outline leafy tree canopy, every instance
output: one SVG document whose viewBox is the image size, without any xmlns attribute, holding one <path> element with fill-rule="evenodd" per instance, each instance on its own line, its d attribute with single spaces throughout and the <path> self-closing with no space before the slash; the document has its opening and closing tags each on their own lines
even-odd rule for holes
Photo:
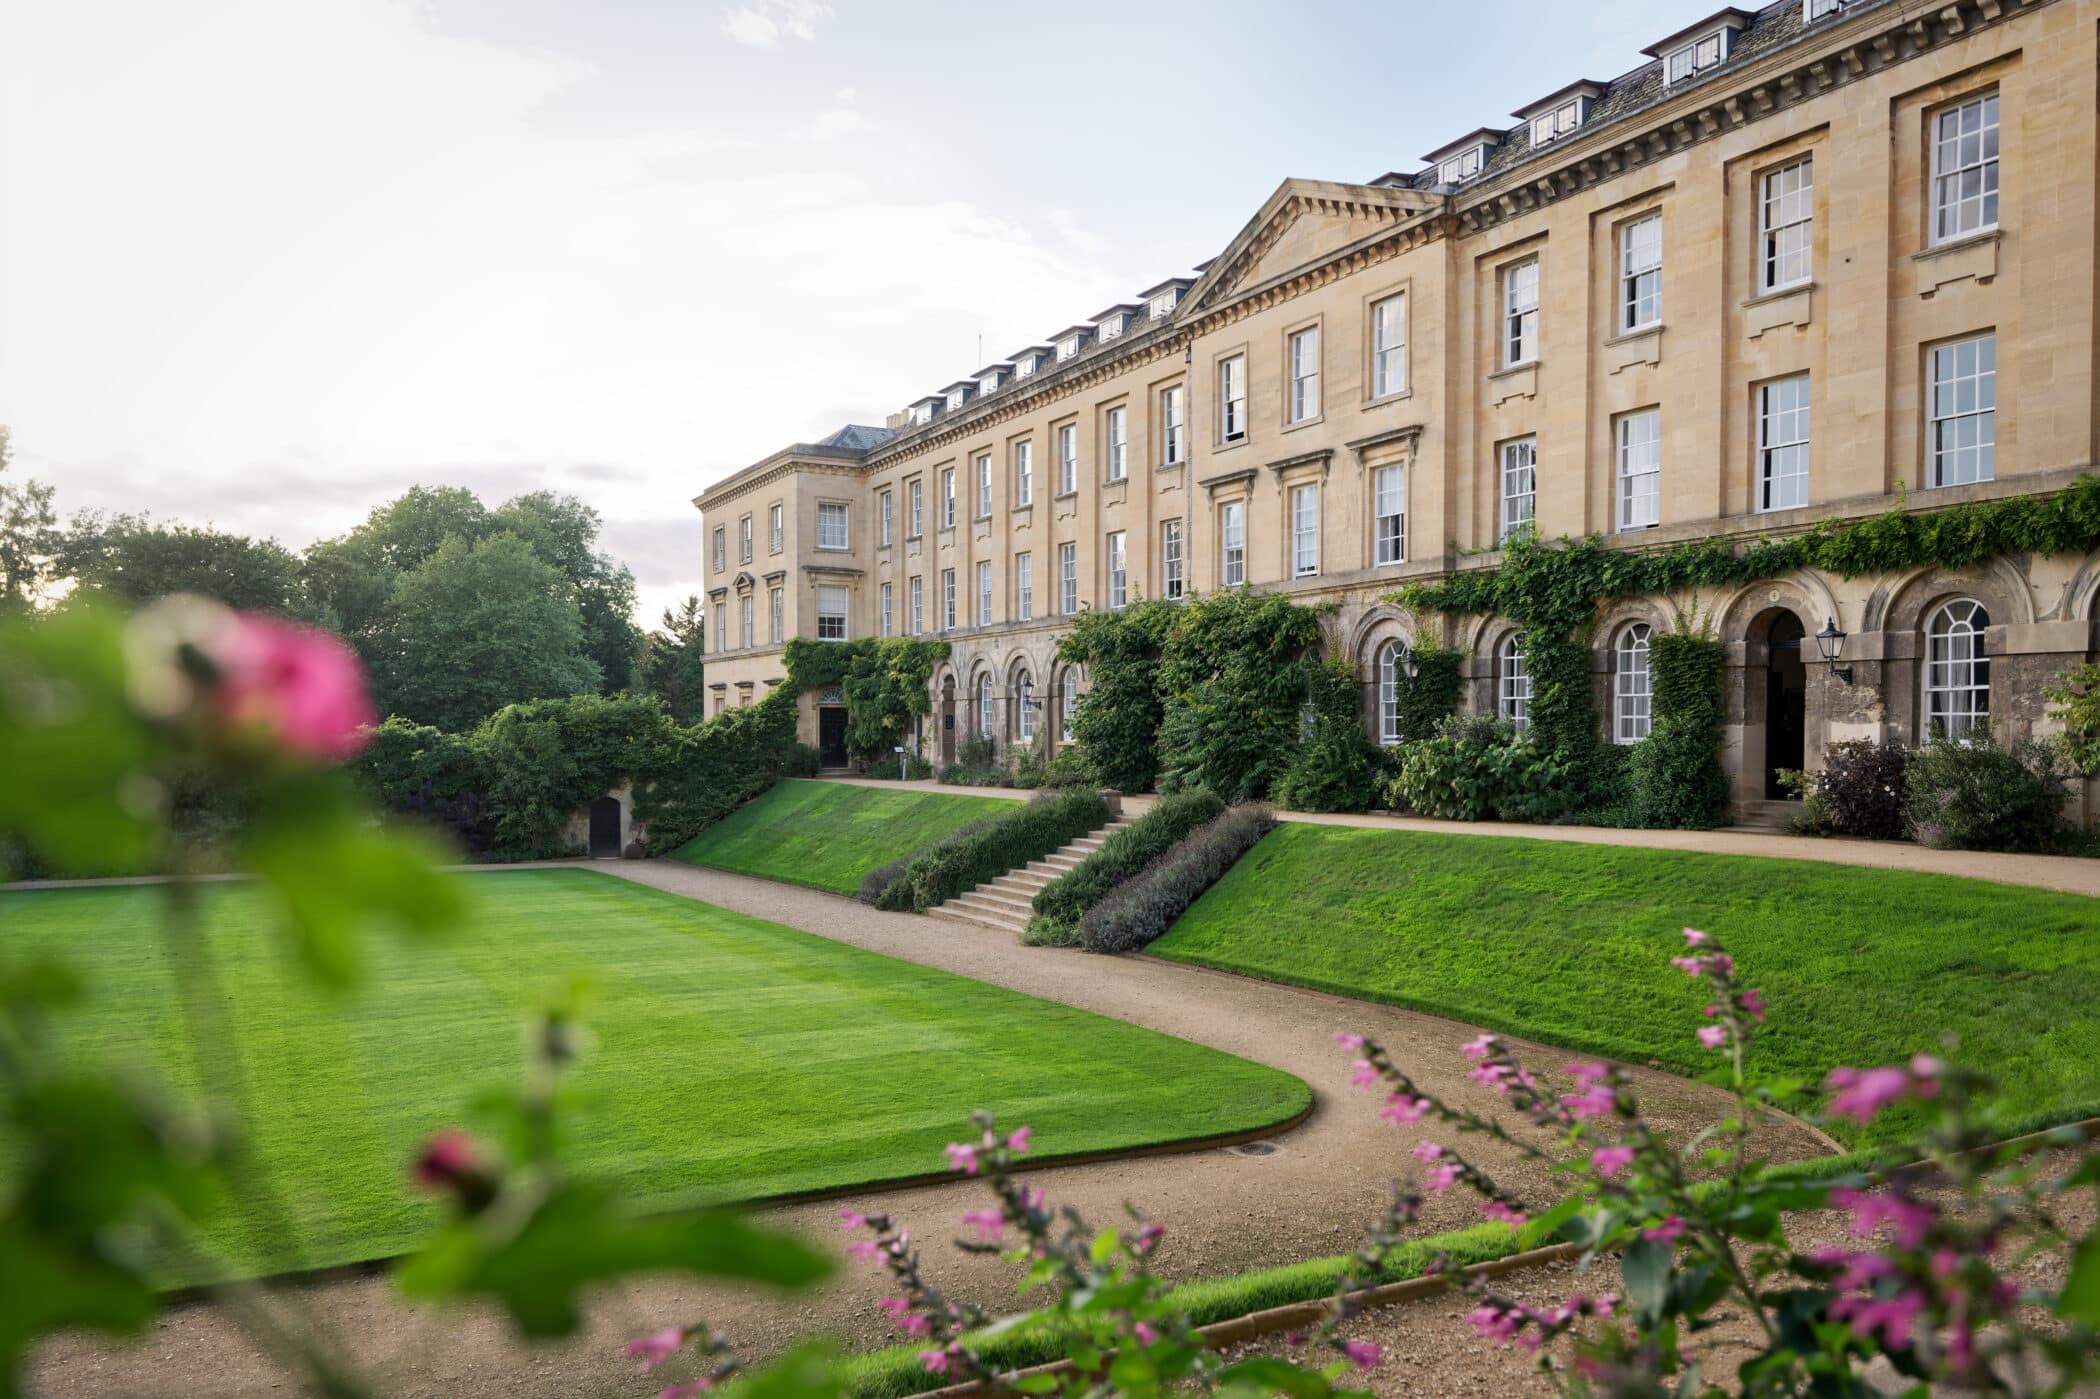
<svg viewBox="0 0 2100 1399">
<path fill-rule="evenodd" d="M 197 593 L 238 609 L 305 618 L 309 611 L 300 558 L 273 540 L 258 540 L 204 526 L 156 522 L 143 515 L 83 512 L 75 516 L 64 537 L 59 555 L 59 568 L 85 591 L 113 596 L 135 605 L 174 593 Z"/>
<path fill-rule="evenodd" d="M 61 541 L 53 499 L 54 488 L 32 480 L 15 486 L 4 479 L 11 462 L 11 448 L 8 430 L 0 425 L 0 617 L 25 611 L 36 604 L 56 573 Z"/>
</svg>

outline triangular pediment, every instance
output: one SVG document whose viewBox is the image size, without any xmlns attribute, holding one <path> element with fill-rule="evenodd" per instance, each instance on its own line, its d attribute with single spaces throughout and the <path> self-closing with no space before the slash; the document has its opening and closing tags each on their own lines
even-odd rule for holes
<svg viewBox="0 0 2100 1399">
<path fill-rule="evenodd" d="M 1184 302 L 1189 310 L 1220 304 L 1249 289 L 1279 281 L 1397 225 L 1440 211 L 1447 197 L 1421 191 L 1375 186 L 1293 179 L 1285 181 L 1207 269 Z"/>
</svg>

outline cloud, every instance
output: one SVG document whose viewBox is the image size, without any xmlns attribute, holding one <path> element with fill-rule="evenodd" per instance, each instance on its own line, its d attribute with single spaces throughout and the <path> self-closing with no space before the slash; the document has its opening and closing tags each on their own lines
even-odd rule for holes
<svg viewBox="0 0 2100 1399">
<path fill-rule="evenodd" d="M 341 531 L 408 484 L 465 484 L 493 500 L 540 487 L 575 491 L 628 530 L 646 609 L 698 582 L 680 551 L 699 547 L 692 497 L 710 482 L 784 444 L 882 414 L 978 365 L 977 336 L 994 355 L 1099 304 L 1124 284 L 1097 240 L 1046 210 L 985 208 L 928 179 L 904 188 L 879 176 L 909 154 L 838 118 L 823 128 L 850 141 L 813 142 L 809 120 L 665 107 L 619 121 L 564 120 L 604 74 L 570 56 L 437 31 L 415 0 L 204 0 L 177 9 L 155 0 L 106 0 L 94 6 L 16 6 L 4 23 L 11 78 L 0 86 L 0 156 L 17 216 L 0 222 L 0 405 L 23 470 L 58 486 L 61 508 L 136 508 L 277 537 L 292 548 Z M 814 23 L 813 6 L 760 5 L 784 25 Z M 862 116 L 851 90 L 839 90 L 823 111 Z"/>
<path fill-rule="evenodd" d="M 756 0 L 751 4 L 725 10 L 721 31 L 737 44 L 764 49 L 776 48 L 785 38 L 807 41 L 815 39 L 817 23 L 831 15 L 831 6 L 818 0 Z"/>
</svg>

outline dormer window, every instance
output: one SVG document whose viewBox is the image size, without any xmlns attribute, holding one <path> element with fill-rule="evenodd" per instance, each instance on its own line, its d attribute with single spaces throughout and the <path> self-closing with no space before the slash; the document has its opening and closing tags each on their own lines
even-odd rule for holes
<svg viewBox="0 0 2100 1399">
<path fill-rule="evenodd" d="M 1828 15 L 1838 13 L 1855 0 L 1804 0 L 1806 20 L 1813 21 Z"/>
<path fill-rule="evenodd" d="M 953 412 L 962 408 L 976 393 L 977 387 L 975 380 L 965 380 L 951 385 L 944 391 L 946 411 Z"/>
<path fill-rule="evenodd" d="M 1004 385 L 1012 371 L 1006 364 L 992 365 L 980 371 L 975 377 L 977 397 L 981 397 L 993 393 Z"/>
<path fill-rule="evenodd" d="M 1477 175 L 1484 166 L 1488 151 L 1487 146 L 1478 146 L 1438 164 L 1438 183 L 1455 184 Z"/>
<path fill-rule="evenodd" d="M 1085 347 L 1094 330 L 1092 325 L 1071 326 L 1054 340 L 1056 360 L 1061 361 L 1068 360 L 1078 355 Z"/>
<path fill-rule="evenodd" d="M 1161 319 L 1172 313 L 1180 298 L 1180 290 L 1175 287 L 1151 297 L 1148 306 L 1149 319 Z"/>
<path fill-rule="evenodd" d="M 1047 361 L 1052 351 L 1049 345 L 1037 345 L 1025 348 L 1013 356 L 1013 378 L 1018 379 L 1029 377 L 1039 371 Z"/>
<path fill-rule="evenodd" d="M 1726 56 L 1728 31 L 1719 31 L 1672 51 L 1667 59 L 1666 81 L 1673 84 L 1684 80 L 1697 73 L 1719 65 Z"/>
<path fill-rule="evenodd" d="M 1586 104 L 1580 98 L 1563 104 L 1551 112 L 1534 118 L 1532 124 L 1532 137 L 1534 145 L 1543 144 L 1574 130 L 1581 122 Z"/>
<path fill-rule="evenodd" d="M 1541 146 L 1576 130 L 1588 117 L 1595 101 L 1602 96 L 1604 90 L 1601 85 L 1585 81 L 1573 84 L 1547 96 L 1534 105 L 1513 114 L 1529 124 L 1532 146 Z"/>
<path fill-rule="evenodd" d="M 908 410 L 908 419 L 912 426 L 922 426 L 931 422 L 946 406 L 946 399 L 939 395 L 931 395 L 913 403 Z"/>
<path fill-rule="evenodd" d="M 1729 58 L 1736 36 L 1756 20 L 1755 13 L 1746 10 L 1731 8 L 1715 13 L 1643 50 L 1646 54 L 1662 60 L 1664 82 L 1672 86 L 1719 66 Z"/>
</svg>

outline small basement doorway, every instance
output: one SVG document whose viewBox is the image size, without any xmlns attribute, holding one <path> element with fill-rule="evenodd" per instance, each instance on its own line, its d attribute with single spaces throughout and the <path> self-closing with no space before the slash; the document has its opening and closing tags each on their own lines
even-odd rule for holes
<svg viewBox="0 0 2100 1399">
<path fill-rule="evenodd" d="M 848 760 L 846 744 L 847 710 L 843 705 L 824 705 L 819 708 L 819 745 L 821 764 L 826 767 L 845 767 Z"/>
<path fill-rule="evenodd" d="M 616 797 L 606 796 L 593 801 L 589 808 L 589 853 L 592 858 L 617 858 L 621 852 L 621 803 Z"/>
<path fill-rule="evenodd" d="M 1805 765 L 1805 700 L 1806 676 L 1802 653 L 1804 630 L 1800 620 L 1787 611 L 1772 618 L 1767 645 L 1764 796 L 1771 801 L 1790 796 L 1777 777 L 1781 770 L 1799 770 Z"/>
</svg>

